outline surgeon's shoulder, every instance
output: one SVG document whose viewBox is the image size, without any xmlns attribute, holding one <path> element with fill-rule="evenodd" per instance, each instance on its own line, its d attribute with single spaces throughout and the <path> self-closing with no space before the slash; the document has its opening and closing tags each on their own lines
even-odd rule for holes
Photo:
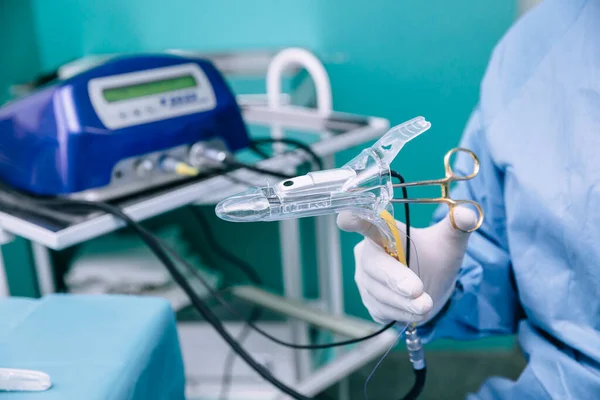
<svg viewBox="0 0 600 400">
<path fill-rule="evenodd" d="M 480 104 L 488 118 L 492 117 L 509 104 L 513 98 L 517 96 L 520 90 L 535 73 L 540 64 L 553 47 L 576 22 L 589 0 L 545 0 L 518 20 L 503 37 L 494 50 L 482 82 Z"/>
</svg>

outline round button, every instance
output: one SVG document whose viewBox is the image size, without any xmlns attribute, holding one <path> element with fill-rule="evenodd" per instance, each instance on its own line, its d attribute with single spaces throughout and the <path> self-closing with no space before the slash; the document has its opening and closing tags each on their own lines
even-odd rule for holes
<svg viewBox="0 0 600 400">
<path fill-rule="evenodd" d="M 142 160 L 137 163 L 135 168 L 136 174 L 140 177 L 148 177 L 154 168 L 154 164 L 151 160 L 145 159 L 146 160 Z"/>
<path fill-rule="evenodd" d="M 151 114 L 152 114 L 156 111 L 154 107 L 150 106 L 147 106 L 146 109 L 147 112 Z"/>
<path fill-rule="evenodd" d="M 125 119 L 127 115 L 125 114 L 127 113 L 121 112 L 119 114 L 119 118 L 121 119 Z"/>
<path fill-rule="evenodd" d="M 139 109 L 135 109 L 133 112 L 133 114 L 137 117 L 141 115 L 141 111 Z"/>
</svg>

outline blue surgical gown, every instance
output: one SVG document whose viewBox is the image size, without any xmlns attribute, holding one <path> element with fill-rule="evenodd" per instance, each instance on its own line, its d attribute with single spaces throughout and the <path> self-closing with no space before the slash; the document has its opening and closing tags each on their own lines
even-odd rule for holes
<svg viewBox="0 0 600 400">
<path fill-rule="evenodd" d="M 472 150 L 480 157 L 481 169 L 477 178 L 457 185 L 453 198 L 477 200 L 485 210 L 485 221 L 481 229 L 472 235 L 454 294 L 442 313 L 420 332 L 428 340 L 441 337 L 475 339 L 491 335 L 516 333 L 528 364 L 516 382 L 501 378 L 490 378 L 471 399 L 600 399 L 600 0 L 546 0 L 516 23 L 495 49 L 481 86 L 479 102 L 468 123 L 461 145 Z M 470 161 L 460 157 L 455 164 L 458 171 L 470 171 Z M 436 213 L 437 220 L 447 213 L 445 209 Z"/>
</svg>

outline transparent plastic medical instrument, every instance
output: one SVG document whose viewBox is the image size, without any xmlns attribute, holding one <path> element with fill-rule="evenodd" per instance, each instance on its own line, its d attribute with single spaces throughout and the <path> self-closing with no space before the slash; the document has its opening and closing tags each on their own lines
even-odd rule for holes
<svg viewBox="0 0 600 400">
<path fill-rule="evenodd" d="M 39 371 L 16 369 L 0 368 L 0 392 L 5 391 L 43 391 L 48 390 L 51 386 L 51 380 L 49 375 Z"/>
<path fill-rule="evenodd" d="M 376 225 L 383 236 L 381 241 L 390 253 L 398 254 L 396 244 L 399 238 L 393 220 L 393 208 L 391 202 L 393 191 L 390 172 L 390 163 L 406 143 L 429 129 L 431 124 L 422 117 L 418 117 L 392 128 L 371 147 L 363 150 L 360 154 L 341 168 L 312 172 L 305 175 L 281 181 L 273 186 L 251 188 L 247 191 L 223 200 L 217 205 L 216 214 L 222 219 L 235 222 L 277 221 L 287 219 L 324 215 L 349 210 Z"/>
<path fill-rule="evenodd" d="M 454 149 L 447 153 L 444 162 L 446 178 L 410 183 L 392 184 L 390 164 L 406 143 L 429 129 L 431 124 L 422 117 L 418 117 L 390 129 L 371 147 L 363 150 L 359 155 L 340 168 L 314 172 L 282 181 L 272 186 L 252 188 L 245 192 L 227 198 L 217 205 L 216 212 L 221 219 L 237 222 L 272 221 L 338 213 L 342 211 L 350 211 L 376 226 L 380 237 L 370 237 L 383 246 L 386 252 L 407 266 L 400 233 L 393 216 L 393 203 L 443 203 L 449 205 L 451 223 L 457 229 L 462 229 L 456 225 L 454 218 L 455 207 L 468 204 L 474 206 L 479 215 L 476 226 L 468 232 L 479 229 L 483 220 L 483 212 L 478 203 L 468 200 L 454 200 L 450 198 L 450 186 L 452 182 L 471 179 L 479 172 L 479 162 L 474 153 L 465 149 Z M 421 390 L 425 379 L 426 364 L 424 351 L 415 324 L 411 321 L 401 321 L 406 323 L 404 334 L 410 361 L 417 377 L 413 389 Z M 441 197 L 429 199 L 394 199 L 394 187 L 440 185 L 442 193 Z M 451 155 L 464 151 L 473 158 L 474 168 L 470 174 L 464 176 L 454 173 L 450 164 Z M 415 263 L 411 262 L 409 267 L 419 276 L 418 258 Z M 413 247 L 411 239 L 407 237 L 407 242 Z"/>
<path fill-rule="evenodd" d="M 392 128 L 371 147 L 363 150 L 359 155 L 340 168 L 314 172 L 279 182 L 275 186 L 256 187 L 221 201 L 216 208 L 217 215 L 222 219 L 234 222 L 277 221 L 292 218 L 315 216 L 351 211 L 376 226 L 379 237 L 373 238 L 392 256 L 403 264 L 407 265 L 400 233 L 393 216 L 393 206 L 391 202 L 394 195 L 390 168 L 390 164 L 406 143 L 429 129 L 431 124 L 422 117 L 418 117 Z M 415 324 L 410 321 L 397 321 L 397 325 L 404 330 L 410 360 L 415 371 L 425 372 L 425 360 L 422 345 L 417 333 Z M 418 261 L 408 266 L 419 276 Z M 408 237 L 407 244 L 412 242 Z"/>
</svg>

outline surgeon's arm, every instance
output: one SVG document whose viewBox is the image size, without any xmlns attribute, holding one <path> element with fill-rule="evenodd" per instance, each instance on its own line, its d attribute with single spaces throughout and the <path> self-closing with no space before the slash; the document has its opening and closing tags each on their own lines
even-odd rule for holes
<svg viewBox="0 0 600 400">
<path fill-rule="evenodd" d="M 503 174 L 500 168 L 495 164 L 487 144 L 485 128 L 479 111 L 475 110 L 470 119 L 460 146 L 472 150 L 479 158 L 481 165 L 480 173 L 476 178 L 458 183 L 451 194 L 454 199 L 470 199 L 479 203 L 484 210 L 485 218 L 482 227 L 471 235 L 463 262 L 458 274 L 454 291 L 441 311 L 426 325 L 420 328 L 420 332 L 426 341 L 436 338 L 445 337 L 468 340 L 498 334 L 509 334 L 515 332 L 519 309 L 517 296 L 511 273 L 511 264 L 506 235 L 506 220 L 503 193 Z M 472 169 L 472 161 L 467 157 L 458 156 L 454 168 L 457 173 L 469 173 Z M 447 207 L 439 207 L 434 216 L 435 221 L 441 219 L 447 214 Z"/>
</svg>

